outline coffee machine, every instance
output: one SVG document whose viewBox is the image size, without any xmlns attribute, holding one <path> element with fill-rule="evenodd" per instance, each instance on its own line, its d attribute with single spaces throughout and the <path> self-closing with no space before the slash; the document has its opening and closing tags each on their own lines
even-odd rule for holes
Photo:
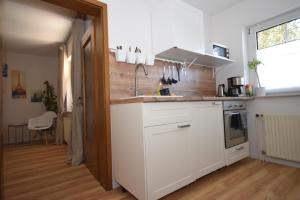
<svg viewBox="0 0 300 200">
<path fill-rule="evenodd" d="M 228 88 L 227 95 L 228 96 L 243 96 L 245 95 L 244 82 L 244 78 L 242 76 L 238 76 L 236 77 L 231 77 L 227 79 Z"/>
</svg>

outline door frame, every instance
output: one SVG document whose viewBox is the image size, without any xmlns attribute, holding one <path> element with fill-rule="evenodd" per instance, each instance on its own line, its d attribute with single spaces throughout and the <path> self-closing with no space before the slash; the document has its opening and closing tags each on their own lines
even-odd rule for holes
<svg viewBox="0 0 300 200">
<path fill-rule="evenodd" d="M 96 55 L 94 71 L 97 82 L 94 89 L 94 93 L 95 111 L 94 115 L 96 123 L 95 124 L 95 134 L 98 139 L 97 143 L 98 148 L 98 180 L 106 190 L 112 190 L 112 169 L 111 146 L 111 138 L 110 115 L 110 96 L 109 73 L 109 59 L 108 36 L 108 25 L 107 6 L 106 4 L 96 0 L 41 0 L 58 6 L 59 6 L 74 10 L 80 13 L 83 13 L 95 17 L 95 36 L 95 55 Z"/>
<path fill-rule="evenodd" d="M 4 175 L 3 168 L 3 123 L 3 87 L 2 72 L 0 72 L 1 73 L 0 76 L 0 199 L 4 199 L 4 195 L 3 191 L 4 187 L 3 182 L 4 184 L 3 173 Z M 2 70 L 2 66 L 4 63 L 4 58 L 3 60 L 4 54 L 2 36 L 1 34 L 0 37 L 0 66 Z M 2 19 L 3 7 L 3 0 L 0 0 L 0 19 Z M 1 25 L 0 23 L 0 27 L 1 29 Z"/>
<path fill-rule="evenodd" d="M 2 73 L 1 71 L 0 78 L 0 199 L 3 199 L 3 187 L 4 187 L 3 183 L 4 178 L 3 180 L 3 123 L 3 88 Z M 2 37 L 0 34 L 0 64 L 2 70 L 3 60 L 3 48 Z M 1 5 L 2 1 L 0 0 L 0 7 L 3 6 Z"/>
<path fill-rule="evenodd" d="M 95 43 L 92 41 L 95 41 L 95 37 L 94 26 L 95 24 L 93 20 L 92 24 L 84 34 L 81 40 L 81 60 L 82 80 L 82 90 L 83 114 L 83 155 L 87 154 L 86 153 L 87 135 L 86 129 L 87 131 L 87 122 L 86 117 L 87 113 L 86 106 L 86 68 L 84 54 L 84 49 L 87 45 L 90 40 L 91 42 L 91 48 L 92 62 L 91 60 L 93 67 L 95 64 L 95 57 L 94 53 L 95 47 Z M 97 81 L 95 81 L 97 77 L 93 77 L 94 80 L 93 85 L 94 88 L 97 84 Z M 96 172 L 98 174 L 96 174 L 91 173 L 96 177 L 100 176 L 99 175 L 99 172 Z M 98 135 L 95 135 L 95 140 L 98 141 L 99 139 Z M 95 102 L 93 102 L 93 107 L 95 107 Z M 95 129 L 95 124 L 93 124 L 93 129 Z M 92 71 L 93 75 L 95 75 L 94 71 Z M 97 162 L 97 167 L 99 164 L 99 162 Z"/>
</svg>

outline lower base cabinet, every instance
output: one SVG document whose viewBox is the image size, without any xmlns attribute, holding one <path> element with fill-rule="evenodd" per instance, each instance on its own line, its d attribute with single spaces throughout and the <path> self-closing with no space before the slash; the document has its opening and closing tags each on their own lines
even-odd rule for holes
<svg viewBox="0 0 300 200">
<path fill-rule="evenodd" d="M 157 199 L 166 195 L 190 183 L 194 180 L 193 177 L 191 165 L 191 153 L 190 138 L 191 140 L 190 122 L 185 123 L 178 123 L 145 128 L 146 154 L 147 181 L 148 185 L 148 195 L 149 199 Z"/>
<path fill-rule="evenodd" d="M 223 123 L 222 106 L 222 102 L 167 102 L 163 103 L 139 103 L 111 105 L 113 175 L 113 179 L 137 198 L 143 200 L 151 200 L 158 199 L 177 190 L 203 176 L 224 166 L 225 161 Z"/>
<path fill-rule="evenodd" d="M 225 153 L 224 134 L 223 117 L 223 113 L 222 102 L 196 102 L 192 104 L 192 125 L 191 129 L 192 133 L 192 160 L 194 173 L 196 178 L 199 178 L 212 172 L 224 166 L 225 166 Z"/>
</svg>

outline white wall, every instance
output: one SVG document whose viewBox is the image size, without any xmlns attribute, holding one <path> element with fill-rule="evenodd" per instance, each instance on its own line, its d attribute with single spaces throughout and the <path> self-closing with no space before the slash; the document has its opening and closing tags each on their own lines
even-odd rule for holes
<svg viewBox="0 0 300 200">
<path fill-rule="evenodd" d="M 204 45 L 204 49 L 205 53 L 209 54 L 213 54 L 213 48 L 212 50 L 213 44 L 213 37 L 212 32 L 213 34 L 212 16 L 206 12 L 204 10 L 203 12 L 203 28 L 204 34 L 203 32 L 204 39 L 203 37 Z"/>
<path fill-rule="evenodd" d="M 57 90 L 57 80 L 58 58 L 52 57 L 43 57 L 30 55 L 11 53 L 6 53 L 6 60 L 9 69 L 9 73 L 7 78 L 3 78 L 4 92 L 3 97 L 4 103 L 3 107 L 4 129 L 4 141 L 6 141 L 6 137 L 7 125 L 13 123 L 22 123 L 27 122 L 29 118 L 38 116 L 44 112 L 45 112 L 45 106 L 41 103 L 30 103 L 30 89 L 44 89 L 44 85 L 43 82 L 47 80 L 54 85 L 56 92 Z M 27 97 L 26 99 L 12 99 L 11 93 L 10 70 L 20 70 L 25 72 L 26 81 Z"/>
<path fill-rule="evenodd" d="M 233 76 L 244 75 L 244 66 L 246 66 L 248 60 L 247 57 L 247 50 L 245 46 L 247 39 L 247 32 L 246 28 L 250 26 L 284 13 L 294 9 L 300 6 L 300 0 L 263 0 L 265 1 L 257 0 L 245 0 L 231 8 L 217 15 L 212 18 L 213 30 L 213 41 L 223 44 L 229 47 L 231 59 L 235 61 L 234 63 L 224 67 L 218 69 L 216 77 L 217 79 L 217 83 L 226 83 L 226 78 Z"/>
</svg>

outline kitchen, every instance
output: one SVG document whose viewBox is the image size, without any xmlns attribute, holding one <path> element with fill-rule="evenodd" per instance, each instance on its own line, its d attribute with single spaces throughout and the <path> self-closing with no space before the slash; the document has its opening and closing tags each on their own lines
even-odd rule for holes
<svg viewBox="0 0 300 200">
<path fill-rule="evenodd" d="M 9 134 L 2 122 L 8 112 L 3 112 L 5 104 L 0 106 L 0 128 L 2 132 L 0 136 L 0 199 L 139 199 L 143 200 L 166 199 L 174 200 L 181 199 L 300 199 L 300 83 L 299 79 L 300 69 L 300 0 L 111 0 L 34 0 L 28 1 L 6 0 L 11 3 L 29 4 L 28 9 L 35 6 L 29 2 L 44 4 L 43 8 L 52 10 L 48 2 L 58 9 L 68 9 L 79 20 L 85 21 L 86 31 L 79 34 L 81 39 L 76 44 L 77 56 L 66 56 L 65 45 L 71 45 L 68 41 L 52 42 L 53 46 L 59 44 L 58 93 L 59 110 L 66 105 L 60 101 L 66 97 L 61 93 L 64 69 L 68 69 L 72 96 L 76 110 L 68 110 L 70 127 L 67 131 L 60 115 L 56 122 L 56 141 L 52 144 L 37 143 L 32 145 L 15 143 L 4 145 L 2 135 Z M 6 47 L 0 36 L 0 58 L 3 62 L 0 80 L 0 91 L 13 66 L 6 62 Z M 0 7 L 1 13 L 19 13 L 20 19 L 31 18 L 17 10 Z M 77 162 L 66 161 L 66 147 Z M 44 26 L 41 14 L 36 14 L 34 18 Z M 62 141 L 67 132 L 72 140 Z M 36 45 L 37 52 L 41 51 L 40 46 Z M 24 50 L 30 46 L 23 43 Z M 25 27 L 23 22 L 16 27 Z M 19 31 L 21 37 L 25 35 L 23 31 Z M 5 91 L 0 93 L 0 102 L 2 97 Z M 36 28 L 30 31 L 41 32 Z M 14 131 L 15 138 L 19 132 Z M 46 154 L 42 155 L 41 148 Z M 14 20 L 10 24 L 16 24 Z"/>
<path fill-rule="evenodd" d="M 257 92 L 258 80 L 254 71 L 248 70 L 248 63 L 254 56 L 250 32 L 263 23 L 273 21 L 273 26 L 299 18 L 299 1 L 236 1 L 212 2 L 187 0 L 185 1 L 148 1 L 142 2 L 132 1 L 132 4 L 108 1 L 109 8 L 110 54 L 111 114 L 113 177 L 115 186 L 119 185 L 139 199 L 158 199 L 177 190 L 214 171 L 233 164 L 247 157 L 299 168 L 299 152 L 295 144 L 290 145 L 296 148 L 287 150 L 294 153 L 294 158 L 288 156 L 288 153 L 279 155 L 271 148 L 266 135 L 266 122 L 269 115 L 299 117 L 299 90 L 286 93 Z M 146 66 L 138 66 L 130 63 L 130 55 L 136 53 L 145 60 Z M 122 18 L 120 14 L 123 8 L 135 10 Z M 295 140 L 299 140 L 299 128 L 295 128 L 294 134 Z M 245 84 L 249 84 L 253 87 L 248 92 Z M 278 143 L 277 148 L 287 148 Z M 238 136 L 236 141 L 229 139 Z M 135 174 L 134 178 L 127 174 Z M 153 56 L 157 57 L 154 63 Z"/>
</svg>

